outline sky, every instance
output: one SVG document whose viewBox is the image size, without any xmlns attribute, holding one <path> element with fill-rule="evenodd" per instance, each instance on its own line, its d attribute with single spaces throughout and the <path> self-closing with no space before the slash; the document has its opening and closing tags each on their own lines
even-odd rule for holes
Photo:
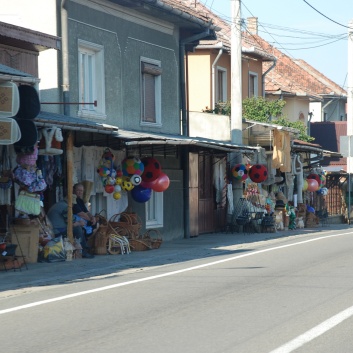
<svg viewBox="0 0 353 353">
<path fill-rule="evenodd" d="M 259 28 L 258 33 L 262 38 L 293 59 L 302 59 L 340 86 L 347 89 L 348 38 L 348 23 L 353 20 L 353 0 L 241 0 L 241 17 L 245 20 L 249 17 L 258 17 Z M 231 21 L 231 0 L 199 0 L 220 17 L 224 18 L 227 22 Z"/>
</svg>

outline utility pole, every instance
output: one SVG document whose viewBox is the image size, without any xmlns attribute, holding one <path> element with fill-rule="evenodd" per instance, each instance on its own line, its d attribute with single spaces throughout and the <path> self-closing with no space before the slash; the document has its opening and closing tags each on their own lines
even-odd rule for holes
<svg viewBox="0 0 353 353">
<path fill-rule="evenodd" d="M 242 49 L 241 28 L 241 0 L 231 0 L 231 15 L 232 19 L 231 24 L 231 125 L 231 142 L 235 144 L 242 145 L 243 141 L 242 140 L 242 62 L 241 53 Z M 235 180 L 234 177 L 232 181 L 233 189 L 234 210 L 240 198 L 243 197 L 242 185 L 241 181 Z M 242 162 L 242 157 L 241 153 L 231 153 L 230 164 L 232 166 Z"/>
<path fill-rule="evenodd" d="M 347 123 L 348 149 L 347 167 L 348 177 L 348 222 L 350 225 L 351 203 L 351 174 L 353 171 L 352 150 L 352 146 L 351 142 L 353 134 L 353 20 L 349 21 L 348 40 L 348 76 L 347 99 Z"/>
</svg>

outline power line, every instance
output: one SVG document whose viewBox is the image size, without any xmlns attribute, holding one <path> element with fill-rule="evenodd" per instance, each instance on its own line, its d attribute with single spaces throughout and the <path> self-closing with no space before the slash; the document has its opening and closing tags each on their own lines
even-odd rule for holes
<svg viewBox="0 0 353 353">
<path fill-rule="evenodd" d="M 304 2 L 314 10 L 327 19 L 343 27 L 351 29 L 351 27 L 347 26 L 344 25 L 330 18 L 322 13 L 310 4 L 305 0 L 303 0 Z"/>
</svg>

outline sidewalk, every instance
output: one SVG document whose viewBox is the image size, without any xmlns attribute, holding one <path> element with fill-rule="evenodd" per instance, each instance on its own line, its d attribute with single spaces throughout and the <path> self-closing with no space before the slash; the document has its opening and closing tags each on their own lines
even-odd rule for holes
<svg viewBox="0 0 353 353">
<path fill-rule="evenodd" d="M 54 263 L 37 263 L 27 264 L 28 269 L 24 266 L 19 270 L 0 271 L 0 292 L 35 286 L 42 286 L 67 282 L 72 281 L 86 279 L 95 276 L 105 275 L 126 270 L 140 268 L 158 266 L 212 256 L 220 255 L 225 252 L 216 248 L 223 246 L 238 246 L 242 249 L 250 244 L 265 241 L 264 247 L 272 240 L 283 238 L 289 238 L 295 236 L 304 236 L 317 235 L 321 233 L 328 233 L 339 230 L 351 230 L 350 225 L 346 224 L 332 224 L 324 227 L 299 229 L 274 233 L 256 233 L 252 234 L 234 233 L 216 233 L 200 235 L 200 237 L 163 242 L 159 249 L 139 252 L 135 252 L 125 255 L 97 255 L 92 259 L 80 259 L 69 261 Z"/>
</svg>

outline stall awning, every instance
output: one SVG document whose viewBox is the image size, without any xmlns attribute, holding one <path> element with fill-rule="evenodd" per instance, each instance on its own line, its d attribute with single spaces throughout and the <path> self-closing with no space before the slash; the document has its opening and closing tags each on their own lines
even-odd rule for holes
<svg viewBox="0 0 353 353">
<path fill-rule="evenodd" d="M 132 130 L 121 129 L 116 126 L 99 123 L 92 121 L 70 116 L 41 111 L 34 121 L 37 127 L 50 127 L 55 126 L 65 130 L 69 130 L 103 134 L 110 135 L 110 141 L 117 139 L 121 141 L 123 145 L 128 148 L 157 147 L 167 147 L 188 146 L 193 148 L 213 150 L 228 153 L 235 152 L 247 154 L 252 154 L 259 150 L 260 147 L 235 144 L 227 141 L 223 141 L 208 139 L 201 137 L 189 137 L 178 135 L 145 132 Z"/>
<path fill-rule="evenodd" d="M 327 150 L 325 150 L 320 146 L 322 145 L 307 142 L 299 140 L 293 140 L 291 150 L 294 152 L 304 152 L 317 154 L 322 156 L 323 157 L 329 157 L 342 158 L 343 156 L 338 152 L 331 151 Z"/>
<path fill-rule="evenodd" d="M 130 130 L 119 129 L 115 136 L 120 139 L 124 140 L 124 144 L 127 146 L 133 146 L 137 147 L 142 146 L 163 145 L 182 146 L 186 146 L 211 149 L 230 153 L 235 152 L 248 153 L 252 154 L 258 151 L 259 147 L 234 144 L 230 142 L 226 142 L 198 137 L 188 137 L 180 135 L 150 133 Z"/>
<path fill-rule="evenodd" d="M 109 135 L 115 134 L 118 130 L 118 127 L 110 125 L 99 123 L 92 121 L 70 116 L 41 111 L 34 121 L 37 127 L 51 127 L 54 125 L 57 127 L 67 130 L 80 131 L 98 133 Z"/>
</svg>

